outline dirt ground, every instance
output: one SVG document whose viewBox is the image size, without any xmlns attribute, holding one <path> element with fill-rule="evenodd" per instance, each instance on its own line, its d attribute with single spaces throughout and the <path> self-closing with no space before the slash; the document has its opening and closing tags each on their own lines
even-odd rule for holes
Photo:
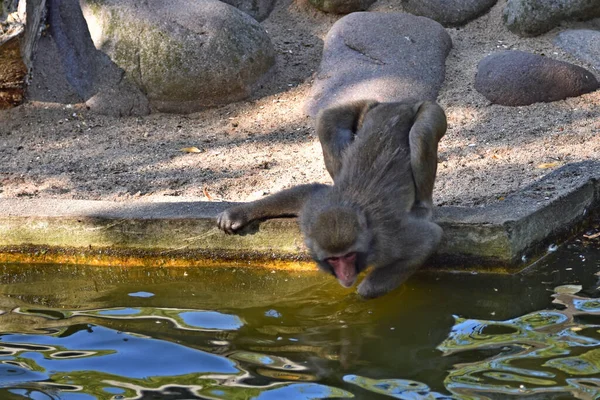
<svg viewBox="0 0 600 400">
<path fill-rule="evenodd" d="M 273 14 L 262 23 L 270 35 L 277 50 L 277 73 L 253 99 L 187 115 L 154 114 L 141 118 L 115 118 L 93 114 L 80 105 L 64 105 L 31 103 L 0 112 L 0 198 L 29 197 L 74 199 L 170 201 L 186 200 L 247 201 L 298 184 L 315 181 L 329 182 L 311 120 L 302 111 L 318 66 L 326 33 L 339 16 L 325 14 L 315 10 L 303 0 L 279 0 Z M 477 63 L 488 54 L 505 49 L 516 49 L 541 54 L 588 68 L 600 79 L 600 73 L 552 45 L 553 38 L 561 29 L 585 27 L 600 29 L 600 21 L 567 25 L 535 38 L 521 38 L 509 32 L 503 25 L 501 15 L 506 0 L 501 0 L 489 13 L 461 28 L 448 29 L 453 41 L 453 48 L 447 60 L 446 80 L 438 100 L 448 113 L 449 129 L 441 144 L 435 198 L 437 205 L 482 205 L 497 201 L 566 163 L 600 158 L 600 91 L 563 101 L 520 107 L 493 106 L 473 88 Z M 369 11 L 403 11 L 397 0 L 379 0 Z M 552 197 L 553 188 L 548 188 L 547 196 Z M 196 148 L 194 152 L 181 151 L 187 148 Z"/>
</svg>

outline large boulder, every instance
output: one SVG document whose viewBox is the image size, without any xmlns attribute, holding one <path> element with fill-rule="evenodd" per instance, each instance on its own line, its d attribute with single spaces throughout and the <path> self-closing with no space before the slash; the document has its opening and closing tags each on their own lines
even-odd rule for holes
<svg viewBox="0 0 600 400">
<path fill-rule="evenodd" d="M 326 36 L 322 61 L 306 106 L 306 112 L 314 117 L 320 109 L 345 102 L 366 99 L 372 99 L 380 101 L 425 100 L 435 100 L 445 78 L 445 60 L 452 46 L 451 38 L 440 24 L 430 19 L 403 13 L 358 12 L 350 14 L 337 21 Z"/>
<path fill-rule="evenodd" d="M 415 15 L 418 15 L 430 18 L 438 22 L 447 27 L 463 25 L 487 12 L 492 6 L 496 4 L 497 0 L 401 0 L 405 11 Z"/>
<path fill-rule="evenodd" d="M 568 63 L 533 54 L 520 51 L 504 51 L 487 56 L 479 63 L 475 81 L 475 88 L 489 100 L 496 104 L 511 106 L 521 106 L 541 102 L 550 102 L 578 96 L 598 89 L 599 83 L 591 72 L 581 67 Z"/>
<path fill-rule="evenodd" d="M 320 10 L 325 12 L 339 14 L 346 14 L 354 12 L 367 10 L 376 0 L 309 0 L 311 4 Z"/>
<path fill-rule="evenodd" d="M 508 0 L 503 12 L 503 17 L 506 25 L 512 32 L 522 36 L 535 36 L 546 32 L 559 25 L 562 21 L 575 20 L 585 20 L 600 17 L 600 0 Z"/>
<path fill-rule="evenodd" d="M 252 18 L 236 8 L 216 0 L 173 0 L 168 2 L 156 0 L 141 1 L 135 0 L 79 0 L 95 46 L 110 57 L 147 96 L 153 109 L 166 112 L 192 112 L 207 107 L 236 101 L 248 97 L 268 74 L 275 62 L 275 53 L 271 42 L 264 29 Z"/>
<path fill-rule="evenodd" d="M 594 69 L 600 72 L 600 31 L 585 29 L 579 29 L 575 30 L 567 30 L 558 34 L 554 41 L 554 43 L 565 51 L 571 54 L 577 58 L 590 64 L 591 64 Z"/>
<path fill-rule="evenodd" d="M 107 104 L 93 103 L 88 105 L 95 111 L 117 116 L 128 115 L 144 115 L 150 112 L 148 102 L 144 94 L 124 76 L 124 72 L 104 54 L 96 49 L 90 37 L 89 31 L 77 0 L 53 0 L 46 5 L 44 1 L 27 1 L 28 20 L 26 32 L 24 58 L 29 65 L 32 77 L 27 88 L 26 97 L 30 100 L 64 103 L 82 103 L 102 92 L 110 90 L 111 94 Z M 38 38 L 36 29 L 47 6 L 48 13 L 47 20 L 49 26 L 48 33 Z"/>
</svg>

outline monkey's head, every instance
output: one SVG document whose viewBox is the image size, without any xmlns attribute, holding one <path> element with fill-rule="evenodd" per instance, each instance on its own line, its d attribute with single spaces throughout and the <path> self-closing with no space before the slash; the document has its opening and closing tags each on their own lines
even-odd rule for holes
<svg viewBox="0 0 600 400">
<path fill-rule="evenodd" d="M 372 237 L 367 225 L 367 219 L 363 213 L 350 207 L 334 207 L 316 212 L 310 222 L 305 227 L 305 241 L 313 257 L 321 269 L 335 276 L 343 287 L 351 287 L 355 282 L 359 273 L 367 267 L 367 257 Z"/>
</svg>

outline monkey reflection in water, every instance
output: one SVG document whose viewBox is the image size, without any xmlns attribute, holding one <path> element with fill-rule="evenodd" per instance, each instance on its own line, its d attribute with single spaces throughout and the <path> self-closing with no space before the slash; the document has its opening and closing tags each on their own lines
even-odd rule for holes
<svg viewBox="0 0 600 400">
<path fill-rule="evenodd" d="M 277 193 L 259 200 L 232 207 L 217 216 L 218 227 L 230 235 L 253 220 L 286 216 L 298 216 L 305 242 L 313 258 L 321 269 L 335 276 L 343 287 L 352 287 L 359 273 L 369 266 L 374 267 L 358 287 L 358 293 L 365 298 L 376 298 L 400 286 L 434 251 L 442 236 L 442 229 L 432 221 L 432 194 L 437 167 L 437 146 L 447 127 L 445 112 L 434 102 L 379 103 L 374 101 L 363 101 L 322 110 L 317 117 L 317 131 L 322 147 L 326 167 L 333 180 L 333 185 L 315 184 L 300 185 Z"/>
</svg>

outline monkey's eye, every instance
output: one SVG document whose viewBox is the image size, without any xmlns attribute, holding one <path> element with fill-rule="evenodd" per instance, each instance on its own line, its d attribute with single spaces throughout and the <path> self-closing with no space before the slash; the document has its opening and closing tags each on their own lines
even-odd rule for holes
<svg viewBox="0 0 600 400">
<path fill-rule="evenodd" d="M 350 253 L 340 256 L 329 257 L 324 260 L 332 265 L 336 264 L 341 263 L 353 263 L 356 261 L 357 253 L 355 252 L 350 252 Z"/>
</svg>

